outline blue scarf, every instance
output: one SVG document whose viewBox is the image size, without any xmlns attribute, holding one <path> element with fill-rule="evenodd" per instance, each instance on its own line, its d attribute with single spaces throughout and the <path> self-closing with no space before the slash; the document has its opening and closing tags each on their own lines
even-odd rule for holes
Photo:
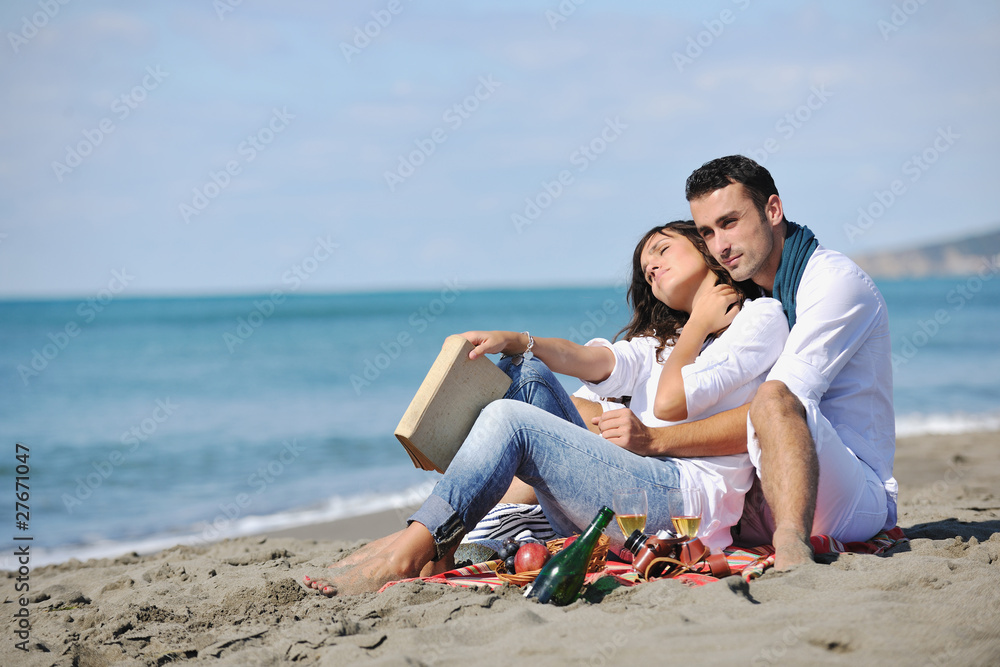
<svg viewBox="0 0 1000 667">
<path fill-rule="evenodd" d="M 799 284 L 807 263 L 818 245 L 816 237 L 807 227 L 799 225 L 791 221 L 786 221 L 787 230 L 780 262 L 776 272 L 773 290 L 773 297 L 780 301 L 790 328 L 795 325 L 796 295 Z"/>
</svg>

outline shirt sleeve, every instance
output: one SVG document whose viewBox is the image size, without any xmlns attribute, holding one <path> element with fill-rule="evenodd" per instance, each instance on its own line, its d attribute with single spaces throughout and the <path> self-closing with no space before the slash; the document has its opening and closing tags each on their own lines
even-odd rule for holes
<svg viewBox="0 0 1000 667">
<path fill-rule="evenodd" d="M 641 338 L 617 341 L 613 344 L 605 339 L 598 338 L 587 342 L 586 346 L 604 346 L 611 350 L 615 358 L 615 365 L 609 377 L 600 383 L 584 382 L 584 386 L 602 397 L 611 397 L 634 396 L 644 385 L 650 374 L 650 355 L 655 353 L 655 344 L 651 346 L 649 339 Z"/>
<path fill-rule="evenodd" d="M 726 396 L 746 384 L 764 376 L 779 357 L 789 335 L 789 329 L 779 301 L 769 298 L 761 298 L 746 302 L 728 329 L 702 351 L 696 360 L 682 369 L 682 374 L 689 418 L 695 418 L 719 403 Z"/>
<path fill-rule="evenodd" d="M 878 322 L 885 305 L 873 283 L 860 270 L 850 266 L 823 266 L 814 272 L 807 270 L 796 294 L 796 322 L 789 335 L 783 351 L 766 379 L 780 380 L 799 398 L 819 403 L 832 381 L 865 341 Z"/>
</svg>

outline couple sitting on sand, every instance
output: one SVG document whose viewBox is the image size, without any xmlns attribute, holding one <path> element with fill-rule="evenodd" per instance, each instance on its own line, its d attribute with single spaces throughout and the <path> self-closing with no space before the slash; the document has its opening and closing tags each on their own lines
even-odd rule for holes
<svg viewBox="0 0 1000 667">
<path fill-rule="evenodd" d="M 868 539 L 896 523 L 896 481 L 891 477 L 895 445 L 889 329 L 885 302 L 871 279 L 844 255 L 820 247 L 811 231 L 786 219 L 770 172 L 746 157 L 732 156 L 710 161 L 691 174 L 685 186 L 693 220 L 670 223 L 647 232 L 635 249 L 628 297 L 633 314 L 621 341 L 593 340 L 583 347 L 562 339 L 533 338 L 527 333 L 471 331 L 463 335 L 476 346 L 471 354 L 504 353 L 500 366 L 514 379 L 506 397 L 486 407 L 440 482 L 402 531 L 371 543 L 335 565 L 323 578 L 305 577 L 306 585 L 328 595 L 375 591 L 389 581 L 450 570 L 458 542 L 506 493 L 516 478 L 531 486 L 555 531 L 564 536 L 582 530 L 618 488 L 645 487 L 649 501 L 647 533 L 669 527 L 668 489 L 694 485 L 704 490 L 702 539 L 709 547 L 727 547 L 737 521 L 740 544 L 774 544 L 777 570 L 812 561 L 810 534 L 826 534 L 845 542 Z M 597 403 L 573 403 L 551 372 L 577 376 L 598 396 L 632 396 L 630 407 L 603 412 Z"/>
</svg>

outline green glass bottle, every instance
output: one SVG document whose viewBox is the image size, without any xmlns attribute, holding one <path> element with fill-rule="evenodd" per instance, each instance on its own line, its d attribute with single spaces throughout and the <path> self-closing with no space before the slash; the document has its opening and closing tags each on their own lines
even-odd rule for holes
<svg viewBox="0 0 1000 667">
<path fill-rule="evenodd" d="M 587 571 L 589 561 L 601 535 L 612 519 L 614 512 L 605 505 L 599 512 L 586 531 L 570 545 L 552 557 L 525 591 L 525 597 L 535 599 L 543 603 L 550 603 L 558 605 L 566 605 L 575 600 L 583 585 Z"/>
</svg>

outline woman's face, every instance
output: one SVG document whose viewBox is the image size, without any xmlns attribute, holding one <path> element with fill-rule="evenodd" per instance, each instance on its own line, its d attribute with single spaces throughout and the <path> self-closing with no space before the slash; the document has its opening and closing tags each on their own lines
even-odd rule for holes
<svg viewBox="0 0 1000 667">
<path fill-rule="evenodd" d="M 643 275 L 655 298 L 671 308 L 690 313 L 694 297 L 698 289 L 711 271 L 700 252 L 691 241 L 682 235 L 667 231 L 656 234 L 648 240 L 641 254 L 640 265 Z"/>
</svg>

